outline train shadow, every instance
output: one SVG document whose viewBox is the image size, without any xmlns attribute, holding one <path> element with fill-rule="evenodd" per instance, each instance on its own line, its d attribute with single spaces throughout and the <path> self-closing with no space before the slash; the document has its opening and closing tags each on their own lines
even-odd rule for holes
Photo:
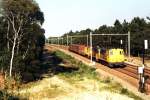
<svg viewBox="0 0 150 100">
<path fill-rule="evenodd" d="M 124 64 L 120 64 L 122 65 L 117 64 L 119 65 L 114 65 L 110 64 L 107 62 L 103 60 L 100 60 L 96 61 L 96 59 L 93 59 L 94 61 L 99 63 L 105 66 L 113 69 L 118 68 L 125 68 L 127 66 Z"/>
<path fill-rule="evenodd" d="M 127 66 L 125 65 L 116 65 L 118 66 L 109 67 L 115 69 L 121 68 L 125 68 Z"/>
<path fill-rule="evenodd" d="M 63 58 L 62 60 L 61 58 L 57 56 L 56 52 L 49 52 L 48 50 L 44 50 L 43 59 L 42 57 L 42 62 L 40 62 L 40 65 L 34 66 L 32 66 L 29 68 L 27 70 L 22 76 L 23 76 L 22 79 L 24 83 L 32 82 L 35 81 L 40 80 L 47 77 L 51 77 L 60 73 L 72 73 L 73 71 L 77 71 L 78 69 L 78 68 L 73 66 L 64 64 Z"/>
</svg>

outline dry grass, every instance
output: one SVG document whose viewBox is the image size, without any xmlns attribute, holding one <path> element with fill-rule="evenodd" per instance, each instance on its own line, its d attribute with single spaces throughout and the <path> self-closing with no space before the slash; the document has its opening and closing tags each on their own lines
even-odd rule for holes
<svg viewBox="0 0 150 100">
<path fill-rule="evenodd" d="M 59 51 L 54 52 L 57 56 L 58 57 L 62 59 L 63 57 L 63 60 L 60 67 L 62 66 L 64 67 L 65 65 L 68 69 L 69 68 L 75 67 L 79 69 L 77 70 L 73 70 L 69 72 L 64 71 L 56 75 L 52 76 L 51 77 L 47 75 L 47 77 L 35 82 L 32 82 L 25 85 L 18 91 L 15 91 L 15 94 L 18 94 L 19 96 L 24 98 L 25 96 L 27 99 L 34 100 L 47 100 L 45 99 L 52 100 L 99 100 L 142 100 L 141 98 L 132 93 L 126 89 L 123 88 L 122 85 L 116 82 L 111 78 L 109 77 L 105 77 L 103 78 L 95 72 L 95 69 L 89 67 L 71 57 Z"/>
</svg>

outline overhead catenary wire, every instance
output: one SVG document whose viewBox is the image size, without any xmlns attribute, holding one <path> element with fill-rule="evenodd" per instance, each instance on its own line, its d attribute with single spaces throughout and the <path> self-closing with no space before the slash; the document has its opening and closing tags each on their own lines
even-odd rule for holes
<svg viewBox="0 0 150 100">
<path fill-rule="evenodd" d="M 67 34 L 68 39 L 69 38 L 70 36 L 70 41 L 71 39 L 70 44 L 73 44 L 73 39 L 71 38 L 78 38 L 85 37 L 87 42 L 86 43 L 88 47 L 89 43 L 88 41 L 90 40 L 88 38 L 90 37 L 87 35 L 78 35 L 68 36 Z M 67 38 L 67 42 L 68 40 Z"/>
</svg>

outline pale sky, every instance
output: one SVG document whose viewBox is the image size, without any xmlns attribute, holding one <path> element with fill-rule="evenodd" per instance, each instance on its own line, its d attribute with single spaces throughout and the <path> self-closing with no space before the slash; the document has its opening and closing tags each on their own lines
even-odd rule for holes
<svg viewBox="0 0 150 100">
<path fill-rule="evenodd" d="M 67 32 L 71 31 L 69 30 L 75 31 L 79 30 L 78 31 L 89 28 L 93 30 L 104 24 L 109 25 L 113 25 L 115 20 L 118 19 L 122 22 L 125 18 L 128 22 L 129 21 L 135 17 L 139 16 L 140 17 L 146 18 L 146 16 L 150 16 L 150 0 L 36 0 L 38 3 L 41 9 L 44 13 L 45 17 L 45 22 L 43 25 L 43 27 L 46 31 L 45 35 L 47 36 L 45 37 L 56 36 L 60 36 Z"/>
</svg>

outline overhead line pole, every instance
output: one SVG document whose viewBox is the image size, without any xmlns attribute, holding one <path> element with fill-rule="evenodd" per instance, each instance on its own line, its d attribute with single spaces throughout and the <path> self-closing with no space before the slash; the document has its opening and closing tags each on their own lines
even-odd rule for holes
<svg viewBox="0 0 150 100">
<path fill-rule="evenodd" d="M 89 42 L 88 37 L 88 35 L 80 35 L 74 36 L 70 36 L 66 35 L 71 38 L 71 45 L 72 43 L 72 38 L 75 37 L 86 37 L 87 39 L 87 47 L 89 45 L 88 40 Z"/>
<path fill-rule="evenodd" d="M 98 35 L 105 36 L 103 35 L 108 36 L 108 35 L 111 36 L 128 36 L 128 56 L 130 59 L 130 45 L 131 47 L 130 42 L 130 32 L 126 33 L 128 34 L 92 34 L 92 36 L 100 36 Z"/>
<path fill-rule="evenodd" d="M 71 43 L 70 43 L 72 46 L 72 36 L 71 39 Z"/>
<path fill-rule="evenodd" d="M 68 45 L 68 34 L 67 36 L 67 47 Z"/>
<path fill-rule="evenodd" d="M 51 44 L 53 44 L 53 38 L 51 38 Z"/>
<path fill-rule="evenodd" d="M 60 44 L 59 41 L 59 37 L 57 38 L 58 40 L 58 46 Z"/>
<path fill-rule="evenodd" d="M 93 61 L 92 60 L 92 32 L 90 32 L 90 51 L 91 63 L 91 65 Z"/>
<path fill-rule="evenodd" d="M 62 46 L 64 42 L 63 43 L 64 38 L 62 36 Z"/>
<path fill-rule="evenodd" d="M 128 32 L 128 56 L 130 59 L 130 32 Z"/>
<path fill-rule="evenodd" d="M 103 35 L 108 36 L 128 36 L 128 56 L 130 59 L 130 32 L 129 32 L 126 34 L 92 34 L 92 32 L 90 32 L 90 46 L 91 52 L 92 50 L 92 36 L 100 36 L 98 35 L 105 36 Z M 72 43 L 72 37 L 87 37 L 87 47 L 88 45 L 88 35 L 84 35 L 74 36 L 68 36 L 67 34 L 67 46 L 68 44 L 68 37 L 71 37 L 71 45 Z M 91 63 L 92 61 L 92 52 L 91 53 Z"/>
<path fill-rule="evenodd" d="M 87 48 L 88 46 L 88 34 L 87 36 Z"/>
<path fill-rule="evenodd" d="M 50 39 L 48 37 L 48 44 L 50 44 Z"/>
</svg>

